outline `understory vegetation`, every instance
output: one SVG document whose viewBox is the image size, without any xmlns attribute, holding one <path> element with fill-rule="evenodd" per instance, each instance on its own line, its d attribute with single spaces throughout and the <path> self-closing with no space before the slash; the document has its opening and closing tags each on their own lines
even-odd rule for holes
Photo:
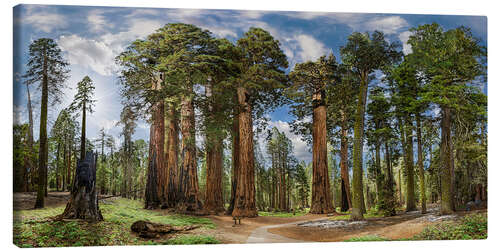
<svg viewBox="0 0 500 250">
<path fill-rule="evenodd" d="M 34 210 L 28 210 L 14 211 L 14 243 L 21 247 L 51 247 L 74 246 L 92 246 L 125 245 L 166 244 L 202 244 L 219 243 L 216 239 L 208 235 L 182 235 L 169 239 L 147 240 L 136 236 L 129 230 L 132 223 L 139 220 L 147 220 L 152 222 L 168 224 L 176 226 L 199 225 L 203 228 L 214 229 L 215 225 L 210 219 L 183 215 L 167 214 L 160 212 L 143 209 L 142 205 L 140 201 L 119 198 L 105 204 L 101 204 L 100 207 L 105 220 L 97 223 L 91 223 L 80 221 L 53 221 L 49 218 L 60 214 L 64 211 L 64 206 Z"/>
<path fill-rule="evenodd" d="M 467 215 L 457 220 L 443 221 L 426 227 L 422 232 L 410 238 L 395 239 L 398 240 L 406 241 L 419 240 L 468 240 L 487 239 L 487 213 L 478 213 L 476 214 Z M 376 235 L 364 235 L 366 236 L 354 237 L 344 241 L 348 242 L 373 241 L 388 241 L 392 240 Z"/>
</svg>

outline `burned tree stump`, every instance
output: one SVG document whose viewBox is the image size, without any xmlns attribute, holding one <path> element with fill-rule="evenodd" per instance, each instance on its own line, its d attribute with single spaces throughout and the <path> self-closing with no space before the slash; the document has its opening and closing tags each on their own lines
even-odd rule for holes
<svg viewBox="0 0 500 250">
<path fill-rule="evenodd" d="M 174 226 L 165 224 L 155 223 L 147 221 L 140 220 L 133 223 L 131 227 L 131 231 L 138 233 L 139 236 L 145 238 L 157 238 L 165 234 L 169 234 L 176 233 L 182 231 L 187 231 L 195 229 L 200 226 Z"/>
<path fill-rule="evenodd" d="M 84 160 L 79 160 L 77 166 L 70 198 L 63 213 L 59 217 L 59 219 L 78 219 L 90 221 L 102 221 L 103 217 L 99 208 L 96 186 L 96 176 L 97 154 L 93 152 L 87 152 Z"/>
</svg>

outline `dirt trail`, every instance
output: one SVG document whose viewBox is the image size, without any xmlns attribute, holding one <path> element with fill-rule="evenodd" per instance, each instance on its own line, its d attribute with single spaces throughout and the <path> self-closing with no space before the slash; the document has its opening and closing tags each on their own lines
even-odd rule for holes
<svg viewBox="0 0 500 250">
<path fill-rule="evenodd" d="M 15 192 L 13 198 L 13 210 L 25 210 L 34 209 L 36 198 L 37 193 L 33 192 Z M 69 198 L 70 192 L 49 192 L 47 197 L 45 197 L 45 207 L 55 207 L 60 206 L 66 204 Z"/>
<path fill-rule="evenodd" d="M 289 238 L 281 235 L 269 232 L 269 229 L 278 228 L 288 226 L 295 226 L 301 223 L 309 222 L 312 220 L 307 220 L 303 221 L 299 221 L 282 224 L 275 225 L 271 225 L 259 227 L 253 231 L 245 243 L 294 243 L 309 242 L 304 240 L 296 239 Z M 315 219 L 320 220 L 327 218 L 325 217 L 323 218 Z"/>
<path fill-rule="evenodd" d="M 264 233 L 267 232 L 267 227 L 271 228 L 275 226 L 279 226 L 296 224 L 305 221 L 310 221 L 324 218 L 324 215 L 315 215 L 307 214 L 307 215 L 288 218 L 284 218 L 268 216 L 261 216 L 254 218 L 245 218 L 241 220 L 241 225 L 234 225 L 234 222 L 231 216 L 206 216 L 209 218 L 216 224 L 217 228 L 212 230 L 207 230 L 208 233 L 213 235 L 224 243 L 247 243 L 250 237 L 260 238 L 259 233 L 255 234 L 255 230 L 262 231 L 262 227 L 266 227 Z M 281 236 L 270 236 L 274 238 L 269 242 L 303 242 L 303 241 L 291 239 Z M 276 241 L 276 239 L 286 239 L 285 241 Z"/>
</svg>

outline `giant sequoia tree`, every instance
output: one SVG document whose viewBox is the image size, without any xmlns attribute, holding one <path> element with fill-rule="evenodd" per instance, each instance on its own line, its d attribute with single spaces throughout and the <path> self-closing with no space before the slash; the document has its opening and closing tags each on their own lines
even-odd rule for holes
<svg viewBox="0 0 500 250">
<path fill-rule="evenodd" d="M 239 163 L 236 189 L 232 214 L 234 216 L 242 216 L 253 217 L 257 216 L 255 197 L 255 186 L 253 132 L 253 113 L 268 110 L 278 103 L 276 98 L 285 81 L 284 68 L 288 67 L 288 63 L 285 55 L 280 48 L 280 43 L 276 40 L 265 30 L 258 28 L 252 28 L 237 41 L 237 45 L 241 50 L 242 54 L 241 67 L 241 73 L 236 82 L 237 88 L 237 98 L 239 106 L 238 120 L 239 132 Z"/>
<path fill-rule="evenodd" d="M 312 133 L 313 155 L 313 168 L 311 212 L 320 214 L 333 212 L 332 195 L 330 188 L 330 178 L 328 174 L 327 155 L 327 127 L 326 123 L 327 119 L 327 104 L 325 98 L 325 92 L 327 85 L 332 84 L 337 68 L 337 64 L 334 56 L 331 53 L 328 57 L 322 56 L 315 62 L 309 62 L 296 64 L 294 69 L 290 74 L 290 78 L 293 83 L 292 88 L 294 91 L 290 96 L 301 103 L 307 104 L 307 108 L 312 110 Z M 294 106 L 296 110 L 295 113 L 300 115 L 297 118 L 301 120 L 305 118 L 302 114 L 308 114 L 304 112 L 297 112 L 300 106 Z"/>
<path fill-rule="evenodd" d="M 469 83 L 485 73 L 485 65 L 482 60 L 486 55 L 485 48 L 480 45 L 480 41 L 472 35 L 470 29 L 462 27 L 445 31 L 442 27 L 434 23 L 419 26 L 411 29 L 412 33 L 408 42 L 412 47 L 412 52 L 409 56 L 409 60 L 423 73 L 428 86 L 428 97 L 430 102 L 439 105 L 441 114 L 441 136 L 440 153 L 442 164 L 440 172 L 441 178 L 441 214 L 448 214 L 454 211 L 453 197 L 453 156 L 452 139 L 453 111 L 460 108 L 462 103 L 461 94 L 469 88 Z"/>
<path fill-rule="evenodd" d="M 63 57 L 61 50 L 53 40 L 48 38 L 40 38 L 31 43 L 29 49 L 29 57 L 27 65 L 28 69 L 24 75 L 25 81 L 27 85 L 38 83 L 42 92 L 41 95 L 40 121 L 39 143 L 39 155 L 37 199 L 35 204 L 35 208 L 44 208 L 44 199 L 47 183 L 47 163 L 48 157 L 47 134 L 47 113 L 49 97 L 53 104 L 61 102 L 62 90 L 65 86 L 65 81 L 68 77 L 69 70 L 67 69 L 68 63 Z"/>
<path fill-rule="evenodd" d="M 395 59 L 399 59 L 401 55 L 396 50 L 399 44 L 395 43 L 390 44 L 386 41 L 383 32 L 375 31 L 370 36 L 368 33 L 364 34 L 356 32 L 349 36 L 347 44 L 341 48 L 342 61 L 352 69 L 360 80 L 360 85 L 355 116 L 354 135 L 353 170 L 353 207 L 351 217 L 354 220 L 358 220 L 363 219 L 363 186 L 362 181 L 363 171 L 362 167 L 363 163 L 363 156 L 364 126 L 366 103 L 368 92 L 368 87 L 370 76 L 375 70 L 380 69 L 387 65 L 391 64 Z"/>
</svg>

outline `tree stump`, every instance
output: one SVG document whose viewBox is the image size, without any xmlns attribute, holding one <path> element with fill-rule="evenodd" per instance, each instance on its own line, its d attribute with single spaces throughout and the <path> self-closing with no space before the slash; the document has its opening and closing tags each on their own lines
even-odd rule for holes
<svg viewBox="0 0 500 250">
<path fill-rule="evenodd" d="M 96 176 L 97 154 L 93 152 L 87 152 L 84 160 L 79 160 L 77 166 L 70 198 L 63 213 L 59 217 L 59 219 L 79 219 L 89 221 L 102 221 L 103 217 L 99 208 L 96 186 Z"/>
</svg>

